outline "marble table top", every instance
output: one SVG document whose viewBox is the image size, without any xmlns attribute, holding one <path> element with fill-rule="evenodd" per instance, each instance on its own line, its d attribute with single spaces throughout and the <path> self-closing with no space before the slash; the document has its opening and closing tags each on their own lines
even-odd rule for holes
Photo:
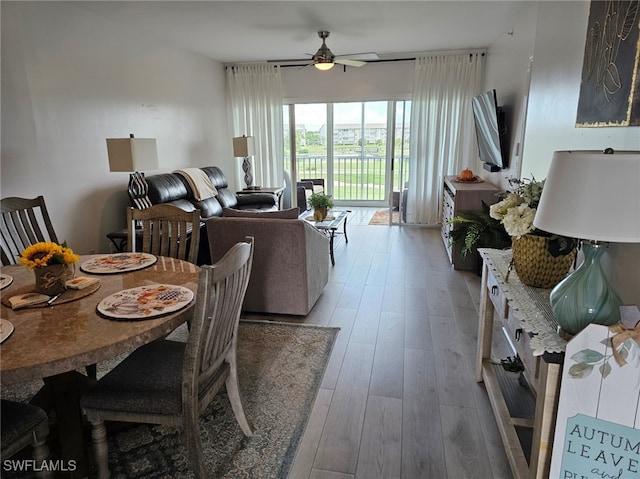
<svg viewBox="0 0 640 479">
<path fill-rule="evenodd" d="M 195 300 L 187 307 L 171 314 L 150 319 L 135 321 L 120 321 L 103 318 L 97 313 L 96 306 L 104 298 L 122 290 L 155 283 L 181 285 L 197 292 L 199 267 L 191 263 L 167 257 L 159 257 L 157 262 L 146 269 L 124 273 L 93 275 L 80 271 L 76 266 L 76 275 L 100 278 L 100 287 L 94 292 L 77 300 L 45 307 L 13 310 L 5 305 L 1 305 L 1 317 L 11 322 L 15 329 L 11 336 L 0 345 L 0 383 L 7 384 L 47 377 L 82 368 L 133 350 L 140 346 L 166 335 L 188 319 L 192 313 Z M 0 295 L 9 297 L 35 281 L 34 273 L 22 265 L 2 266 L 1 273 L 13 276 L 13 283 L 1 291 Z M 93 256 L 82 256 L 79 265 Z"/>
</svg>

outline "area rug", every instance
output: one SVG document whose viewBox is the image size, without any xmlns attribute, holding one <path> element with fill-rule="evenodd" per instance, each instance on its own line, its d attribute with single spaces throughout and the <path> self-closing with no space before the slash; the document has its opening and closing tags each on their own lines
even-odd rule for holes
<svg viewBox="0 0 640 479">
<path fill-rule="evenodd" d="M 245 411 L 254 428 L 254 437 L 245 438 L 236 422 L 224 389 L 220 392 L 201 418 L 200 430 L 208 468 L 214 478 L 286 478 L 305 428 L 339 329 L 309 325 L 242 320 L 239 327 L 238 354 L 238 372 Z M 165 426 L 139 425 L 119 425 L 115 428 L 108 425 L 109 463 L 112 478 L 192 478 L 193 474 L 188 467 L 187 453 L 179 431 Z M 99 364 L 99 376 L 103 373 L 110 365 Z M 4 389 L 3 398 L 11 392 Z M 24 389 L 16 394 L 25 394 Z M 16 475 L 7 477 L 28 477 Z"/>
<path fill-rule="evenodd" d="M 389 225 L 389 209 L 381 210 L 375 212 L 368 225 Z M 392 221 L 394 225 L 399 223 L 399 215 L 400 215 L 399 211 L 393 211 Z"/>
</svg>

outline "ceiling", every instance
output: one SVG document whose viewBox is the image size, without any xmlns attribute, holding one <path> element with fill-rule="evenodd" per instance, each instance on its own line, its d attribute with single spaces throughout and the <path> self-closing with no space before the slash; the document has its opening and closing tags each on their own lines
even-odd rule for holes
<svg viewBox="0 0 640 479">
<path fill-rule="evenodd" d="M 72 2 L 74 6 L 118 22 L 121 26 L 203 55 L 224 63 L 240 63 L 280 59 L 303 59 L 316 52 L 322 42 L 316 34 L 320 29 L 332 32 L 326 43 L 336 56 L 365 52 L 377 52 L 382 59 L 398 57 L 405 53 L 419 53 L 488 47 L 500 38 L 513 33 L 514 20 L 523 4 L 523 0 L 509 1 L 325 1 L 183 1 L 98 1 Z"/>
</svg>

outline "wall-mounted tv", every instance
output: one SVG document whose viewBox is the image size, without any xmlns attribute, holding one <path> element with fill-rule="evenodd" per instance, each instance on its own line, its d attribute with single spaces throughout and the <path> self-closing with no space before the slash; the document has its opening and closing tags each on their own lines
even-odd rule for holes
<svg viewBox="0 0 640 479">
<path fill-rule="evenodd" d="M 491 90 L 483 94 L 477 96 L 472 99 L 472 105 L 475 122 L 477 141 L 480 159 L 484 164 L 484 168 L 489 171 L 495 172 L 508 167 L 508 155 L 506 143 L 506 127 L 503 108 L 497 106 L 497 98 L 495 90 Z"/>
</svg>

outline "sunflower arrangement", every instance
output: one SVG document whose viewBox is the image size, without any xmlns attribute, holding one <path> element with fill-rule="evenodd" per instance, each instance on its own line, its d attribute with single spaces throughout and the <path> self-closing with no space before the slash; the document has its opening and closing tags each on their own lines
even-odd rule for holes
<svg viewBox="0 0 640 479">
<path fill-rule="evenodd" d="M 66 242 L 61 244 L 53 242 L 40 242 L 26 248 L 20 255 L 18 259 L 20 263 L 30 269 L 57 264 L 61 265 L 74 263 L 79 261 L 80 257 L 67 247 Z"/>
</svg>

